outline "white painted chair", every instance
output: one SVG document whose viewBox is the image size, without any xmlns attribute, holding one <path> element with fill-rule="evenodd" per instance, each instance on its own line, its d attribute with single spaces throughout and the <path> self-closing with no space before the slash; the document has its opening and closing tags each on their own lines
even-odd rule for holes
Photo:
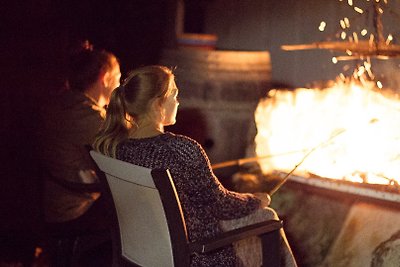
<svg viewBox="0 0 400 267">
<path fill-rule="evenodd" d="M 214 239 L 195 242 L 190 242 L 186 231 L 185 220 L 174 184 L 169 171 L 156 169 L 153 170 L 108 157 L 92 150 L 90 154 L 99 168 L 98 175 L 107 187 L 103 195 L 111 200 L 110 211 L 115 210 L 116 217 L 113 238 L 113 266 L 163 266 L 190 266 L 190 256 L 195 253 L 206 253 L 250 236 L 259 235 L 262 239 L 265 265 L 272 266 L 279 266 L 279 229 L 283 226 L 280 221 L 267 221 L 226 232 Z"/>
</svg>

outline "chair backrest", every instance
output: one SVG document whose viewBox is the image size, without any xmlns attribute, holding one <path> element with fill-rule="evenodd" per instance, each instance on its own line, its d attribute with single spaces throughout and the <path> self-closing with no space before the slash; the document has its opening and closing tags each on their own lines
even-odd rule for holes
<svg viewBox="0 0 400 267">
<path fill-rule="evenodd" d="M 153 170 L 108 157 L 92 150 L 90 154 L 99 168 L 105 175 L 113 199 L 118 220 L 120 248 L 121 254 L 128 262 L 132 262 L 141 266 L 188 266 L 190 260 L 187 235 L 180 203 L 175 188 L 168 170 Z M 162 188 L 161 192 L 157 188 Z"/>
</svg>

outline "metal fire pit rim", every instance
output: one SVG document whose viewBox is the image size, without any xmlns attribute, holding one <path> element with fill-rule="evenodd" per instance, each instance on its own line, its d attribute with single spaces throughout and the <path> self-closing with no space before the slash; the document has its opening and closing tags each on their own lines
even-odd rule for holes
<svg viewBox="0 0 400 267">
<path fill-rule="evenodd" d="M 307 186 L 309 190 L 311 188 L 315 188 L 315 190 L 312 190 L 317 192 L 322 189 L 325 192 L 329 191 L 344 194 L 349 196 L 353 196 L 354 201 L 359 199 L 377 202 L 385 204 L 389 204 L 389 206 L 394 206 L 398 208 L 400 205 L 400 194 L 398 193 L 388 192 L 377 190 L 370 188 L 365 188 L 356 183 L 344 183 L 343 181 L 325 178 L 313 177 L 304 177 L 296 175 L 290 175 L 288 182 L 293 185 L 293 183 L 300 185 Z M 285 173 L 281 173 L 282 176 Z"/>
</svg>

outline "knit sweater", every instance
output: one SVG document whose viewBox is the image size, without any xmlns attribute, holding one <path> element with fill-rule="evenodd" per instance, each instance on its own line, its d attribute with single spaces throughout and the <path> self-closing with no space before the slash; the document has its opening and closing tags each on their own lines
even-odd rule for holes
<svg viewBox="0 0 400 267">
<path fill-rule="evenodd" d="M 200 144 L 188 137 L 167 132 L 167 133 L 153 137 L 138 139 L 129 139 L 119 144 L 116 153 L 116 157 L 121 160 L 152 169 L 156 168 L 169 169 L 176 187 L 182 206 L 190 241 L 194 241 L 202 239 L 215 237 L 222 232 L 218 221 L 239 218 L 248 215 L 260 207 L 260 202 L 253 194 L 243 194 L 230 191 L 224 188 L 212 171 L 208 157 Z M 211 253 L 193 256 L 191 262 L 191 266 L 236 266 L 236 257 L 233 248 L 229 246 Z"/>
</svg>

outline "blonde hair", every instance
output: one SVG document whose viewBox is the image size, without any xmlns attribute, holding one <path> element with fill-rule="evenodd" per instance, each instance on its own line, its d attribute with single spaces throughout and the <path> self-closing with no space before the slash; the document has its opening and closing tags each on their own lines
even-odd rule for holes
<svg viewBox="0 0 400 267">
<path fill-rule="evenodd" d="M 155 98 L 159 98 L 164 101 L 172 89 L 169 85 L 174 76 L 171 70 L 163 66 L 153 65 L 139 68 L 131 71 L 120 87 L 114 90 L 111 96 L 107 111 L 105 120 L 93 143 L 93 149 L 111 157 L 116 157 L 116 149 L 119 143 L 128 138 L 131 131 L 135 130 L 139 122 L 150 110 L 150 104 Z"/>
</svg>

